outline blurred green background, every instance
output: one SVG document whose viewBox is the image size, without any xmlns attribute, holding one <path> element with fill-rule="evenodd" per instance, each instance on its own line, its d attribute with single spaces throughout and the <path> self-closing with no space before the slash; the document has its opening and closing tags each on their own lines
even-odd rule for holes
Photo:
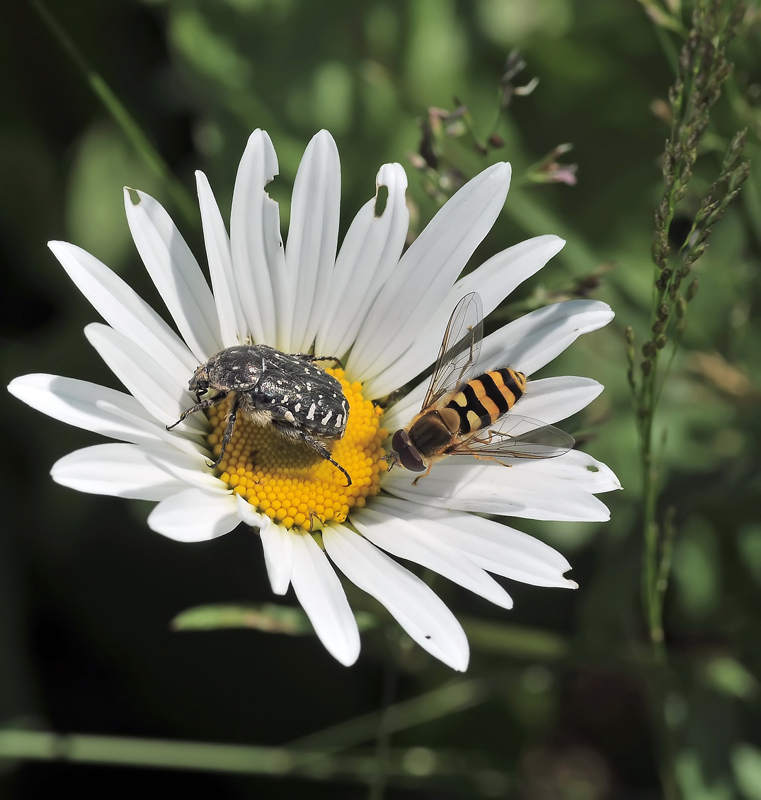
<svg viewBox="0 0 761 800">
<path fill-rule="evenodd" d="M 590 375 L 607 386 L 601 398 L 567 427 L 618 474 L 626 491 L 603 497 L 613 510 L 610 524 L 517 523 L 567 555 L 581 589 L 573 593 L 510 584 L 516 607 L 509 614 L 438 578 L 434 586 L 469 629 L 473 654 L 468 675 L 460 677 L 405 643 L 388 620 L 364 634 L 361 661 L 346 671 L 313 638 L 239 630 L 174 633 L 168 623 L 185 608 L 212 603 L 251 605 L 272 600 L 257 538 L 242 529 L 213 542 L 186 546 L 159 537 L 145 526 L 148 504 L 78 494 L 54 484 L 47 473 L 56 459 L 99 438 L 53 421 L 4 394 L 4 520 L 0 542 L 0 723 L 5 727 L 236 744 L 284 745 L 323 730 L 310 743 L 372 756 L 379 751 L 374 721 L 367 736 L 326 728 L 436 690 L 425 712 L 380 742 L 402 760 L 385 787 L 386 798 L 522 797 L 543 800 L 662 797 L 661 765 L 669 763 L 684 797 L 761 799 L 761 553 L 759 256 L 761 244 L 761 45 L 757 12 L 751 7 L 729 52 L 736 66 L 708 131 L 686 209 L 694 211 L 734 131 L 747 126 L 752 173 L 739 199 L 722 220 L 697 268 L 701 286 L 656 419 L 662 465 L 659 519 L 673 506 L 677 538 L 664 618 L 670 661 L 666 697 L 655 697 L 640 601 L 641 537 L 639 466 L 622 331 L 628 323 L 642 336 L 650 322 L 652 219 L 662 189 L 659 159 L 668 130 L 662 111 L 681 37 L 656 26 L 635 0 L 373 0 L 369 2 L 286 0 L 73 0 L 48 4 L 78 50 L 128 108 L 181 185 L 193 193 L 193 169 L 206 172 L 227 215 L 237 164 L 251 129 L 267 128 L 278 153 L 281 174 L 271 186 L 287 226 L 291 186 L 304 146 L 322 126 L 336 138 L 342 165 L 342 231 L 373 191 L 378 166 L 399 160 L 409 171 L 413 235 L 434 215 L 442 196 L 492 162 L 510 160 L 515 174 L 504 212 L 472 263 L 530 236 L 557 232 L 569 245 L 501 311 L 504 318 L 558 297 L 584 294 L 610 302 L 618 316 L 606 329 L 585 337 L 541 373 Z M 169 208 L 200 259 L 203 253 L 199 219 L 185 210 L 115 124 L 31 2 L 5 5 L 0 35 L 0 210 L 2 381 L 27 372 L 50 372 L 117 386 L 84 339 L 82 327 L 98 318 L 45 247 L 51 238 L 75 242 L 109 264 L 157 308 L 161 306 L 131 243 L 122 207 L 122 185 L 148 190 Z M 369 796 L 361 769 L 286 777 L 1 760 L 2 797 L 34 798 L 70 790 L 80 797 L 352 798 Z M 454 110 L 460 103 L 469 110 L 436 140 L 437 166 L 421 168 L 421 134 L 431 108 Z M 536 163 L 562 142 L 574 145 L 559 161 L 578 164 L 577 185 L 536 183 Z M 500 111 L 500 83 L 508 54 L 518 47 L 527 65 L 512 85 L 539 84 Z M 505 146 L 476 149 L 496 132 Z"/>
</svg>

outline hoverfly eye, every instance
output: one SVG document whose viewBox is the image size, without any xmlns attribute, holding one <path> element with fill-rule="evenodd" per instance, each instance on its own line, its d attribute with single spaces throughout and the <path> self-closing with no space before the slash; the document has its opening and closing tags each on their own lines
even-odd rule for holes
<svg viewBox="0 0 761 800">
<path fill-rule="evenodd" d="M 416 449 L 413 445 L 409 444 L 399 452 L 401 463 L 407 470 L 414 472 L 420 472 L 425 471 L 426 467 Z"/>
<path fill-rule="evenodd" d="M 411 442 L 409 436 L 406 431 L 400 428 L 394 435 L 392 439 L 392 448 L 398 455 L 398 460 L 405 469 L 415 472 L 422 472 L 426 468 L 417 450 Z"/>
<path fill-rule="evenodd" d="M 392 448 L 395 452 L 399 452 L 409 445 L 409 437 L 405 430 L 399 428 L 392 438 Z"/>
</svg>

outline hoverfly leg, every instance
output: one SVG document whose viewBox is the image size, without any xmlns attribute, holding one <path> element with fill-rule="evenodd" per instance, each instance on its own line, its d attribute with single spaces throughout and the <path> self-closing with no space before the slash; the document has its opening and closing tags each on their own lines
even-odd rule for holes
<svg viewBox="0 0 761 800">
<path fill-rule="evenodd" d="M 505 467 L 512 467 L 512 464 L 507 464 L 504 462 L 493 456 L 481 455 L 475 452 L 471 452 L 470 455 L 475 458 L 480 460 L 484 460 L 493 461 Z"/>
<path fill-rule="evenodd" d="M 198 411 L 201 411 L 214 406 L 223 401 L 227 396 L 229 392 L 221 392 L 211 398 L 197 402 L 197 404 L 182 412 L 180 418 L 173 424 L 165 426 L 167 430 L 172 430 L 190 415 Z"/>
<path fill-rule="evenodd" d="M 419 475 L 412 481 L 412 486 L 416 486 L 418 482 L 423 478 L 427 477 L 430 472 L 433 465 L 433 461 L 431 461 L 428 466 L 426 470 L 423 474 Z"/>
</svg>

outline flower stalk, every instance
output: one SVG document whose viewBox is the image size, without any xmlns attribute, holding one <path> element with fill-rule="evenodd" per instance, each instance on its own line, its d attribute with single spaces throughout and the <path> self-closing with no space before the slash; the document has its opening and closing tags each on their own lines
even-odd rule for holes
<svg viewBox="0 0 761 800">
<path fill-rule="evenodd" d="M 737 194 L 749 173 L 749 162 L 741 160 L 746 137 L 745 131 L 738 132 L 730 142 L 717 177 L 708 189 L 692 219 L 688 234 L 674 253 L 669 236 L 676 212 L 687 197 L 701 139 L 709 124 L 711 111 L 732 68 L 725 52 L 740 19 L 742 9 L 738 6 L 727 12 L 721 0 L 699 0 L 693 13 L 692 26 L 679 56 L 676 81 L 669 91 L 671 130 L 663 155 L 664 196 L 656 210 L 652 257 L 655 266 L 649 335 L 639 348 L 641 356 L 639 364 L 633 329 L 628 327 L 626 333 L 628 377 L 635 407 L 643 490 L 642 521 L 644 556 L 642 588 L 645 616 L 650 638 L 658 658 L 663 658 L 663 603 L 668 581 L 674 536 L 673 511 L 662 525 L 657 516 L 658 484 L 658 460 L 654 454 L 654 422 L 656 410 L 675 352 L 686 326 L 688 308 L 698 291 L 698 279 L 690 278 L 694 265 L 704 253 L 713 228 Z M 671 342 L 670 357 L 665 365 L 660 364 L 661 355 Z"/>
</svg>

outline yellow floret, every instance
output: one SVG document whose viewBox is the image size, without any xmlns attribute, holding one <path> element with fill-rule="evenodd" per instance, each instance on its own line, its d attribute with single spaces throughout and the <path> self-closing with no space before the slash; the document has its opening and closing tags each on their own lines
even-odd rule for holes
<svg viewBox="0 0 761 800">
<path fill-rule="evenodd" d="M 381 410 L 363 398 L 361 383 L 346 381 L 342 369 L 327 369 L 340 382 L 349 406 L 349 415 L 344 437 L 329 446 L 332 458 L 348 472 L 353 484 L 347 488 L 344 473 L 301 442 L 284 437 L 271 425 L 256 425 L 242 413 L 238 413 L 232 437 L 219 468 L 221 479 L 257 509 L 287 528 L 298 528 L 308 531 L 332 521 L 345 522 L 351 508 L 365 506 L 366 498 L 379 493 L 380 476 L 386 469 L 382 444 L 387 432 L 379 426 Z M 206 440 L 215 456 L 219 456 L 229 408 L 229 398 L 208 411 L 208 417 L 213 429 Z"/>
</svg>

